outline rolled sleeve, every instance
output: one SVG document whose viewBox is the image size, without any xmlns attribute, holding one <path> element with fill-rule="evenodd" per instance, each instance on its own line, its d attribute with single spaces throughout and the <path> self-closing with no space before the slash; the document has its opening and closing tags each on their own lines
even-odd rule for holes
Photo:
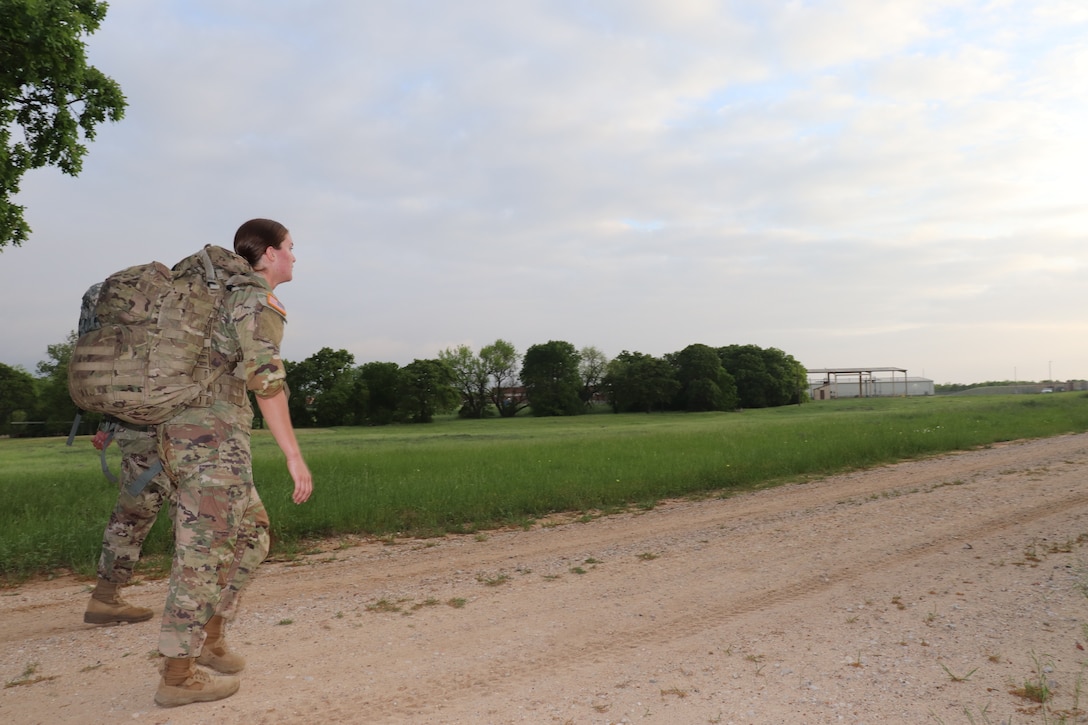
<svg viewBox="0 0 1088 725">
<path fill-rule="evenodd" d="M 286 369 L 279 352 L 286 320 L 281 308 L 269 304 L 270 292 L 266 289 L 252 288 L 243 292 L 236 306 L 235 325 L 242 353 L 239 372 L 244 376 L 247 389 L 260 397 L 270 397 L 285 389 Z"/>
</svg>

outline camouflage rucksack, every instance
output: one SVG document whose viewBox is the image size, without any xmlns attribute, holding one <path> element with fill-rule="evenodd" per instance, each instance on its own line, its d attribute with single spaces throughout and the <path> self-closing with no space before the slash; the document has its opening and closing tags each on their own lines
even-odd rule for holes
<svg viewBox="0 0 1088 725">
<path fill-rule="evenodd" d="M 137 426 L 163 423 L 185 407 L 208 407 L 216 395 L 240 404 L 246 395 L 243 383 L 229 375 L 220 382 L 220 377 L 232 367 L 229 361 L 211 361 L 211 332 L 227 293 L 240 286 L 260 284 L 249 265 L 240 255 L 209 244 L 200 251 L 182 260 L 172 270 L 157 262 L 127 268 L 108 277 L 101 285 L 94 311 L 98 324 L 81 319 L 80 334 L 73 349 L 68 370 L 69 392 L 75 404 L 82 410 L 107 414 Z"/>
</svg>

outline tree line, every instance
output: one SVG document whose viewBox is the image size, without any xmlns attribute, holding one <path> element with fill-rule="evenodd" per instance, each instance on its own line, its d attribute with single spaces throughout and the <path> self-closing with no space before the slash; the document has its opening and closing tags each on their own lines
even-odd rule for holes
<svg viewBox="0 0 1088 725">
<path fill-rule="evenodd" d="M 616 412 L 695 411 L 724 411 L 801 403 L 807 396 L 806 369 L 791 356 L 775 348 L 739 344 L 715 348 L 697 343 L 661 357 L 626 350 L 610 360 L 596 347 L 577 348 L 567 341 L 554 341 L 530 346 L 522 355 L 510 342 L 500 339 L 475 351 L 464 345 L 443 350 L 434 359 L 417 359 L 404 366 L 391 362 L 371 362 L 357 365 L 351 352 L 326 347 L 300 362 L 285 361 L 292 419 L 298 428 L 432 422 L 436 415 L 455 413 L 464 418 L 578 415 L 596 409 Z M 64 342 L 47 346 L 47 360 L 37 363 L 36 374 L 0 363 L 0 435 L 65 435 L 78 412 L 67 393 L 67 366 L 76 337 L 73 331 Z M 88 414 L 80 433 L 91 432 L 99 417 Z"/>
<path fill-rule="evenodd" d="M 510 342 L 500 339 L 475 351 L 464 345 L 442 350 L 435 359 L 417 359 L 403 367 L 385 361 L 356 365 L 352 353 L 325 348 L 301 362 L 286 364 L 292 417 L 296 426 L 382 425 L 397 422 L 430 423 L 436 415 L 455 412 L 462 418 L 511 417 L 524 413 L 536 416 L 580 415 L 601 406 L 614 412 L 721 411 L 798 404 L 807 399 L 807 369 L 782 350 L 751 345 L 732 345 L 715 348 L 697 343 L 661 357 L 626 350 L 610 360 L 596 347 L 577 348 L 564 340 L 532 345 L 521 355 Z"/>
</svg>

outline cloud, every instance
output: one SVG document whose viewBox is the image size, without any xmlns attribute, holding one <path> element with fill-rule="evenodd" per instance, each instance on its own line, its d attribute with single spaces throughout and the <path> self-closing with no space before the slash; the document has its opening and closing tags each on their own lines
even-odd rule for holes
<svg viewBox="0 0 1088 725">
<path fill-rule="evenodd" d="M 509 339 L 520 349 L 555 338 L 615 354 L 624 349 L 664 355 L 694 342 L 777 346 L 813 367 L 878 364 L 923 369 L 941 381 L 995 378 L 1025 355 L 1066 361 L 1068 376 L 1088 377 L 1088 355 L 1075 336 L 1088 218 L 1080 183 L 1087 160 L 1085 19 L 1076 4 L 960 0 L 874 3 L 857 0 L 738 5 L 711 1 L 554 3 L 204 2 L 177 4 L 114 0 L 101 30 L 90 39 L 92 62 L 120 82 L 131 104 L 123 122 L 102 128 L 77 180 L 47 170 L 28 175 L 21 198 L 36 232 L 26 246 L 0 254 L 0 296 L 9 305 L 33 298 L 26 314 L 0 321 L 5 362 L 31 366 L 74 325 L 75 306 L 86 285 L 121 266 L 154 258 L 172 262 L 205 242 L 228 244 L 238 223 L 252 216 L 278 217 L 292 229 L 299 259 L 295 281 L 279 292 L 291 316 L 283 354 L 299 360 L 326 346 L 349 349 L 359 362 L 433 357 L 443 347 Z"/>
</svg>

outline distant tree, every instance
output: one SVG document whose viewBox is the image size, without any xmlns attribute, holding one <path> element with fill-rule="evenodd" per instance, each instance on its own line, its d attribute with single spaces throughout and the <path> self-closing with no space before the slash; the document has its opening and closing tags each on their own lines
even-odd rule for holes
<svg viewBox="0 0 1088 725">
<path fill-rule="evenodd" d="M 19 367 L 13 367 L 0 363 L 0 433 L 7 433 L 9 424 L 15 416 L 25 421 L 37 404 L 37 395 L 35 381 L 29 372 Z"/>
<path fill-rule="evenodd" d="M 534 345 L 527 349 L 523 362 L 521 376 L 533 415 L 540 416 L 575 415 L 583 412 L 584 406 L 579 396 L 580 384 L 578 368 L 579 364 L 579 355 L 571 343 L 563 341 L 550 341 L 545 344 Z"/>
<path fill-rule="evenodd" d="M 397 412 L 400 376 L 400 367 L 394 362 L 371 362 L 361 366 L 358 373 L 361 385 L 365 386 L 367 393 L 362 420 L 371 425 L 387 425 L 395 420 Z"/>
<path fill-rule="evenodd" d="M 675 395 L 680 385 L 675 376 L 675 369 L 669 362 L 643 353 L 623 351 L 608 363 L 603 383 L 614 412 L 651 412 L 665 408 Z"/>
<path fill-rule="evenodd" d="M 358 378 L 354 367 L 349 366 L 338 376 L 314 399 L 314 416 L 317 427 L 325 427 L 354 425 L 360 422 L 358 415 L 364 401 L 360 400 L 361 391 L 357 384 Z"/>
<path fill-rule="evenodd" d="M 763 351 L 766 369 L 777 382 L 770 398 L 774 405 L 800 404 L 808 399 L 808 375 L 806 367 L 790 355 L 779 349 L 772 347 Z"/>
<path fill-rule="evenodd" d="M 700 344 L 693 344 L 667 358 L 675 366 L 678 389 L 672 405 L 677 409 L 691 412 L 700 411 L 710 411 L 733 410 L 737 405 L 737 389 L 733 378 L 725 369 L 717 352 L 709 346 Z"/>
<path fill-rule="evenodd" d="M 1033 381 L 1018 380 L 1020 381 L 1005 380 L 1003 381 L 987 381 L 967 384 L 953 383 L 934 384 L 935 393 L 952 393 L 975 388 L 986 387 L 1004 387 L 1037 384 Z"/>
<path fill-rule="evenodd" d="M 355 391 L 354 356 L 346 350 L 335 350 L 325 347 L 302 362 L 287 366 L 287 383 L 292 392 L 289 404 L 295 425 L 300 427 L 349 425 L 356 422 L 354 412 L 356 408 L 353 398 Z"/>
<path fill-rule="evenodd" d="M 807 386 L 807 372 L 803 366 L 790 356 L 775 348 L 763 349 L 755 345 L 732 345 L 717 349 L 722 365 L 735 378 L 740 406 L 746 408 L 759 408 L 779 406 L 800 402 Z"/>
<path fill-rule="evenodd" d="M 518 388 L 518 367 L 520 358 L 514 346 L 506 340 L 498 339 L 495 343 L 482 347 L 479 355 L 492 384 L 489 390 L 489 398 L 502 417 L 512 417 L 529 405 L 525 395 L 514 394 L 514 389 Z"/>
<path fill-rule="evenodd" d="M 297 362 L 286 360 L 284 362 L 286 381 L 290 394 L 288 400 L 288 407 L 293 425 L 298 428 L 314 427 L 316 424 L 309 398 L 303 389 L 308 386 L 309 373 L 306 368 L 305 362 Z M 256 418 L 260 420 L 260 410 L 252 396 L 251 401 Z"/>
<path fill-rule="evenodd" d="M 68 391 L 68 367 L 74 345 L 77 338 L 75 331 L 71 331 L 64 342 L 47 345 L 47 360 L 39 362 L 36 367 L 38 378 L 38 406 L 35 414 L 39 419 L 55 423 L 73 420 L 78 410 L 72 401 Z"/>
<path fill-rule="evenodd" d="M 27 170 L 54 165 L 67 175 L 77 176 L 87 150 L 80 139 L 94 140 L 97 124 L 122 119 L 126 102 L 118 84 L 87 62 L 84 38 L 98 29 L 107 12 L 107 3 L 88 0 L 3 0 L 0 4 L 0 249 L 9 244 L 16 246 L 27 240 L 31 230 L 23 216 L 24 208 L 11 202 L 19 191 L 22 176 Z"/>
<path fill-rule="evenodd" d="M 459 402 L 460 396 L 454 385 L 453 374 L 449 366 L 439 360 L 421 360 L 417 359 L 400 370 L 398 412 L 414 423 L 432 423 L 435 414 L 449 411 L 455 409 Z"/>
<path fill-rule="evenodd" d="M 453 385 L 460 393 L 462 400 L 460 415 L 466 418 L 483 418 L 490 400 L 488 394 L 490 377 L 485 362 L 474 354 L 468 346 L 461 345 L 453 349 L 448 348 L 440 353 L 438 359 L 449 367 L 453 376 Z"/>
<path fill-rule="evenodd" d="M 370 395 L 369 388 L 363 374 L 361 365 L 352 369 L 350 377 L 352 390 L 348 404 L 353 425 L 360 425 L 366 422 L 366 418 Z"/>
<path fill-rule="evenodd" d="M 584 405 L 588 405 L 601 389 L 605 372 L 607 368 L 608 360 L 604 353 L 594 346 L 585 346 L 579 352 L 579 359 L 578 372 L 581 385 L 579 395 Z"/>
</svg>

